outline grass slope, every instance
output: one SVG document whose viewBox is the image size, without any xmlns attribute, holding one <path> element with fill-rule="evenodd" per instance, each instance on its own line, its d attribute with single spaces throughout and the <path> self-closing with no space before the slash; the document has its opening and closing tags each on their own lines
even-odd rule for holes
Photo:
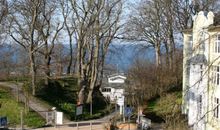
<svg viewBox="0 0 220 130">
<path fill-rule="evenodd" d="M 185 130 L 187 129 L 187 125 L 186 120 L 182 114 L 181 113 L 181 109 L 182 93 L 181 89 L 177 89 L 175 90 L 169 91 L 165 93 L 161 96 L 153 99 L 148 102 L 147 107 L 144 112 L 145 115 L 147 115 L 147 118 L 151 119 L 153 123 L 164 123 L 164 129 L 171 130 Z"/>
<path fill-rule="evenodd" d="M 1 86 L 0 87 L 0 116 L 6 116 L 8 119 L 9 127 L 17 127 L 20 123 L 20 119 L 21 111 L 24 111 L 24 105 L 22 103 L 18 103 L 13 97 L 10 93 L 10 90 L 5 88 Z M 24 112 L 24 118 L 23 116 L 24 121 L 24 125 L 30 127 L 34 128 L 43 126 L 45 123 L 44 119 L 43 119 L 36 113 L 32 111 L 28 112 L 25 114 Z"/>
</svg>

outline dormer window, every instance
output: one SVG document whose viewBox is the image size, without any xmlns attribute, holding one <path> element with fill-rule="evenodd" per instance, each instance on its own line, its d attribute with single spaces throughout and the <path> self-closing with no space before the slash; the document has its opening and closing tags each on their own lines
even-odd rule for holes
<svg viewBox="0 0 220 130">
<path fill-rule="evenodd" d="M 214 52 L 216 53 L 220 53 L 220 34 L 217 34 L 215 39 L 214 48 Z"/>
</svg>

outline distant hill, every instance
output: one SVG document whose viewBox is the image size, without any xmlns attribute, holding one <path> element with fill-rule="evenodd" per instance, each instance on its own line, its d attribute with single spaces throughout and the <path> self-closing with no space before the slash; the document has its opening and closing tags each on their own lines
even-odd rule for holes
<svg viewBox="0 0 220 130">
<path fill-rule="evenodd" d="M 109 48 L 109 50 L 107 54 L 105 62 L 110 65 L 113 66 L 119 70 L 119 71 L 126 72 L 126 71 L 132 64 L 136 58 L 139 58 L 152 61 L 154 60 L 154 52 L 152 48 L 147 48 L 147 49 L 140 45 L 134 44 L 112 44 Z M 16 44 L 13 44 L 9 45 L 5 44 L 4 46 L 0 46 L 0 54 L 3 56 L 4 54 L 7 55 L 6 53 L 10 52 L 13 56 L 9 59 L 12 61 L 16 62 L 22 54 L 18 54 L 24 49 L 20 46 Z M 69 51 L 69 46 L 68 44 L 64 44 L 63 54 L 66 55 L 68 55 Z M 5 56 L 1 58 L 3 59 L 1 60 L 5 60 L 6 57 Z M 26 56 L 28 55 L 24 53 L 22 55 Z"/>
<path fill-rule="evenodd" d="M 140 58 L 145 60 L 154 61 L 154 58 L 155 56 L 153 48 L 146 48 L 140 45 L 128 44 L 115 44 L 110 46 L 108 56 L 107 54 L 106 64 L 112 64 L 119 68 L 118 69 L 122 71 L 126 71 L 132 64 L 135 60 L 135 59 Z"/>
</svg>

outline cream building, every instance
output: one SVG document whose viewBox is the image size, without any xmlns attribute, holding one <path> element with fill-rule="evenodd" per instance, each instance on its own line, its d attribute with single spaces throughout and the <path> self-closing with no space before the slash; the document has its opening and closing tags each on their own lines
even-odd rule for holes
<svg viewBox="0 0 220 130">
<path fill-rule="evenodd" d="M 184 39 L 184 44 L 183 53 L 184 57 L 183 62 L 183 91 L 182 112 L 187 115 L 188 119 L 188 124 L 191 129 L 196 130 L 220 130 L 220 110 L 219 106 L 220 92 L 220 25 L 214 16 L 215 15 L 211 12 L 206 13 L 202 11 L 195 15 L 193 19 L 194 20 L 192 29 L 187 29 L 183 31 Z"/>
</svg>

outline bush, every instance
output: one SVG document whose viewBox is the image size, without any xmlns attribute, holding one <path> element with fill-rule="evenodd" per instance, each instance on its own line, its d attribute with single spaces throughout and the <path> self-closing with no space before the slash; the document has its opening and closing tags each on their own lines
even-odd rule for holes
<svg viewBox="0 0 220 130">
<path fill-rule="evenodd" d="M 44 119 L 41 118 L 43 117 L 41 117 L 34 112 L 28 112 L 26 116 L 25 114 L 25 116 L 24 120 L 25 118 L 24 123 L 29 127 L 36 128 L 44 126 L 46 122 L 45 123 Z"/>
<path fill-rule="evenodd" d="M 181 128 L 183 129 L 181 130 L 185 130 L 186 127 L 187 129 L 187 124 L 185 119 L 184 118 L 181 114 L 181 92 L 176 92 L 172 93 L 165 94 L 164 97 L 159 99 L 155 106 L 154 111 L 165 120 L 165 127 L 168 129 L 176 129 L 177 126 Z"/>
</svg>

